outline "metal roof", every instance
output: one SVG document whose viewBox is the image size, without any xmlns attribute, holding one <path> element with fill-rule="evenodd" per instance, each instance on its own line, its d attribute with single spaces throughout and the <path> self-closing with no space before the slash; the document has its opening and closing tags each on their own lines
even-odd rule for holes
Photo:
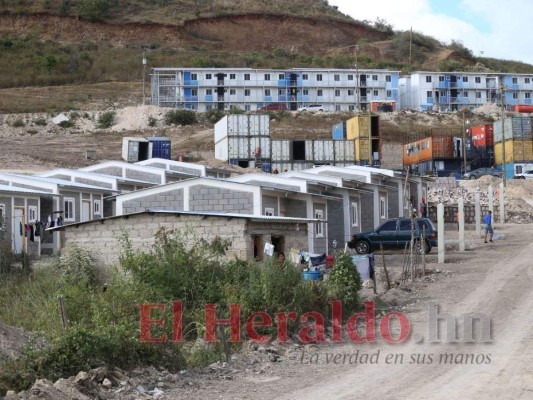
<svg viewBox="0 0 533 400">
<path fill-rule="evenodd" d="M 30 189 L 19 187 L 4 185 L 0 185 L 0 192 L 18 193 L 27 194 L 45 195 L 52 196 L 60 196 L 58 195 L 47 192 L 44 192 Z"/>
<path fill-rule="evenodd" d="M 102 223 L 107 220 L 122 218 L 127 218 L 130 216 L 144 214 L 169 214 L 178 216 L 181 215 L 192 215 L 208 217 L 238 218 L 247 219 L 253 221 L 275 222 L 282 223 L 313 223 L 320 222 L 327 223 L 327 220 L 309 219 L 305 218 L 289 217 L 273 216 L 244 214 L 230 213 L 204 212 L 184 211 L 155 209 L 146 209 L 148 210 L 138 212 L 114 216 L 82 222 L 76 222 L 67 224 L 57 227 L 47 229 L 47 231 L 57 231 L 62 230 L 66 227 L 70 227 L 94 223 Z"/>
<path fill-rule="evenodd" d="M 88 185 L 70 181 L 54 178 L 46 177 L 31 175 L 22 175 L 6 173 L 4 174 L 16 178 L 21 178 L 34 180 L 46 183 L 56 184 L 56 185 L 72 187 L 84 189 L 89 189 L 101 191 L 113 191 L 115 190 L 94 186 Z"/>
</svg>

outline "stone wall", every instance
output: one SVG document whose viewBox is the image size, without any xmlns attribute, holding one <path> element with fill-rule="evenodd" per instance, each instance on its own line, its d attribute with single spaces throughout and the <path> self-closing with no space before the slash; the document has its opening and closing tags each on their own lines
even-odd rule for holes
<svg viewBox="0 0 533 400">
<path fill-rule="evenodd" d="M 128 201 L 124 201 L 122 205 L 123 209 L 123 214 L 127 214 L 142 211 L 149 209 L 163 209 L 168 210 L 183 211 L 184 204 L 183 195 L 183 189 L 177 189 L 168 191 L 136 198 Z"/>
<path fill-rule="evenodd" d="M 189 206 L 191 211 L 208 211 L 247 214 L 253 214 L 254 209 L 253 204 L 253 193 L 203 185 L 190 186 L 189 193 Z"/>
<path fill-rule="evenodd" d="M 458 207 L 455 205 L 445 205 L 444 210 L 444 223 L 457 223 L 457 216 Z M 465 223 L 470 224 L 475 224 L 475 205 L 465 205 L 464 209 L 465 213 Z M 437 206 L 433 205 L 429 205 L 428 210 L 428 218 L 435 222 L 437 221 Z M 493 210 L 493 222 L 499 222 L 499 206 L 494 205 Z M 489 209 L 488 205 L 481 205 L 481 222 L 482 224 L 482 219 L 485 214 Z"/>
</svg>

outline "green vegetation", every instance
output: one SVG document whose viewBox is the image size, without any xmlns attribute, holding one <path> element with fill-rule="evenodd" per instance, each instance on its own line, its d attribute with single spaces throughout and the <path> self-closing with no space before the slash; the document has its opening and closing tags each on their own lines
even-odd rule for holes
<svg viewBox="0 0 533 400">
<path fill-rule="evenodd" d="M 149 115 L 151 116 L 148 116 L 148 126 L 153 127 L 155 127 L 157 124 L 157 119 L 153 116 Z"/>
<path fill-rule="evenodd" d="M 190 110 L 176 109 L 178 110 L 171 110 L 165 113 L 164 120 L 166 125 L 181 125 L 183 126 L 196 124 L 197 120 L 195 111 Z"/>
<path fill-rule="evenodd" d="M 347 256 L 340 256 L 329 281 L 323 282 L 304 281 L 301 273 L 289 263 L 281 264 L 271 261 L 262 263 L 240 260 L 226 261 L 224 255 L 231 244 L 224 240 L 217 239 L 210 242 L 197 238 L 184 231 L 178 235 L 173 231 L 162 229 L 156 236 L 156 241 L 151 253 L 137 253 L 132 250 L 131 241 L 125 232 L 119 239 L 123 246 L 120 271 L 113 270 L 106 284 L 98 283 L 96 267 L 90 254 L 78 246 L 69 247 L 54 265 L 37 269 L 28 276 L 11 274 L 0 288 L 0 320 L 9 325 L 17 326 L 35 333 L 40 340 L 33 340 L 24 354 L 15 360 L 0 361 L 0 394 L 9 389 L 21 390 L 27 388 L 39 377 L 53 380 L 103 365 L 128 369 L 144 365 L 156 365 L 173 371 L 203 365 L 222 359 L 223 353 L 221 341 L 211 344 L 200 341 L 205 331 L 205 304 L 216 304 L 221 318 L 228 318 L 228 304 L 241 304 L 241 324 L 252 312 L 262 311 L 272 314 L 279 312 L 295 312 L 299 316 L 308 311 L 329 312 L 328 300 L 342 300 L 349 311 L 355 311 L 359 305 L 357 292 L 360 288 L 360 278 Z M 156 338 L 172 332 L 172 309 L 170 302 L 181 299 L 184 305 L 182 325 L 185 343 L 146 343 L 140 341 L 139 304 L 165 304 L 167 311 L 152 311 L 151 319 L 164 318 L 164 327 L 152 326 L 151 335 Z M 64 328 L 58 316 L 58 297 L 63 297 L 68 324 Z M 272 334 L 275 339 L 276 327 L 258 330 L 260 334 Z M 300 328 L 294 321 L 288 327 L 293 333 Z"/>
<path fill-rule="evenodd" d="M 21 127 L 25 126 L 25 121 L 24 123 L 23 119 L 19 118 L 17 119 L 12 123 L 12 127 Z"/>
<path fill-rule="evenodd" d="M 114 120 L 116 113 L 115 111 L 107 111 L 100 114 L 97 120 L 97 127 L 100 129 L 106 129 L 112 127 L 114 123 Z"/>
</svg>

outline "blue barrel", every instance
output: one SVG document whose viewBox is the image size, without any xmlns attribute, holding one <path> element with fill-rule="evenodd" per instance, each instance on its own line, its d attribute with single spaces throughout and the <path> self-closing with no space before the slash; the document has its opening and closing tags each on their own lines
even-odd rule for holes
<svg viewBox="0 0 533 400">
<path fill-rule="evenodd" d="M 273 172 L 272 171 L 272 168 L 271 163 L 267 163 L 263 162 L 261 166 L 261 168 L 262 172 L 269 173 Z"/>
<path fill-rule="evenodd" d="M 150 137 L 146 139 L 152 144 L 152 158 L 171 159 L 171 142 L 169 138 L 165 137 Z"/>
<path fill-rule="evenodd" d="M 320 280 L 321 278 L 321 272 L 319 271 L 304 271 L 303 273 L 303 277 L 304 281 L 313 281 Z"/>
</svg>

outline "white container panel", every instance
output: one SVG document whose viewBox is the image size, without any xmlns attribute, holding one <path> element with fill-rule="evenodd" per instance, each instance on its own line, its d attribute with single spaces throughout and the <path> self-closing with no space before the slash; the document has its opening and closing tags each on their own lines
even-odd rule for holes
<svg viewBox="0 0 533 400">
<path fill-rule="evenodd" d="M 229 160 L 229 152 L 228 154 L 229 146 L 229 138 L 226 136 L 215 144 L 215 158 L 226 162 Z"/>
<path fill-rule="evenodd" d="M 214 129 L 214 142 L 216 143 L 223 139 L 223 138 L 228 136 L 228 116 L 225 116 L 215 124 Z"/>
<path fill-rule="evenodd" d="M 309 169 L 313 167 L 313 164 L 308 162 L 294 162 L 292 165 L 292 170 L 297 171 L 303 171 L 307 169 Z"/>
<path fill-rule="evenodd" d="M 290 140 L 271 140 L 271 159 L 274 161 L 290 161 L 291 156 L 290 153 Z"/>
<path fill-rule="evenodd" d="M 334 140 L 315 140 L 314 143 L 313 159 L 315 162 L 332 161 L 335 159 L 334 154 Z"/>
<path fill-rule="evenodd" d="M 277 169 L 278 173 L 282 173 L 286 168 L 288 172 L 289 171 L 292 170 L 291 163 L 274 162 L 271 164 L 272 172 L 273 174 Z"/>
<path fill-rule="evenodd" d="M 248 137 L 228 137 L 228 155 L 229 159 L 249 159 L 250 157 L 249 145 L 250 145 Z"/>
<path fill-rule="evenodd" d="M 335 154 L 335 161 L 352 161 L 353 163 L 354 157 L 354 141 L 350 140 L 334 140 Z"/>
<path fill-rule="evenodd" d="M 258 147 L 261 149 L 261 154 L 260 158 L 264 158 L 271 159 L 271 141 L 269 137 L 250 137 L 250 148 L 251 158 L 255 158 L 255 152 Z"/>
<path fill-rule="evenodd" d="M 249 131 L 250 135 L 270 136 L 270 119 L 269 115 L 259 114 L 255 115 L 249 115 Z"/>
<path fill-rule="evenodd" d="M 228 136 L 249 136 L 249 115 L 243 115 L 237 114 L 235 115 L 228 115 Z"/>
<path fill-rule="evenodd" d="M 306 160 L 311 161 L 313 160 L 313 142 L 312 140 L 309 140 L 305 141 L 305 156 Z"/>
</svg>

